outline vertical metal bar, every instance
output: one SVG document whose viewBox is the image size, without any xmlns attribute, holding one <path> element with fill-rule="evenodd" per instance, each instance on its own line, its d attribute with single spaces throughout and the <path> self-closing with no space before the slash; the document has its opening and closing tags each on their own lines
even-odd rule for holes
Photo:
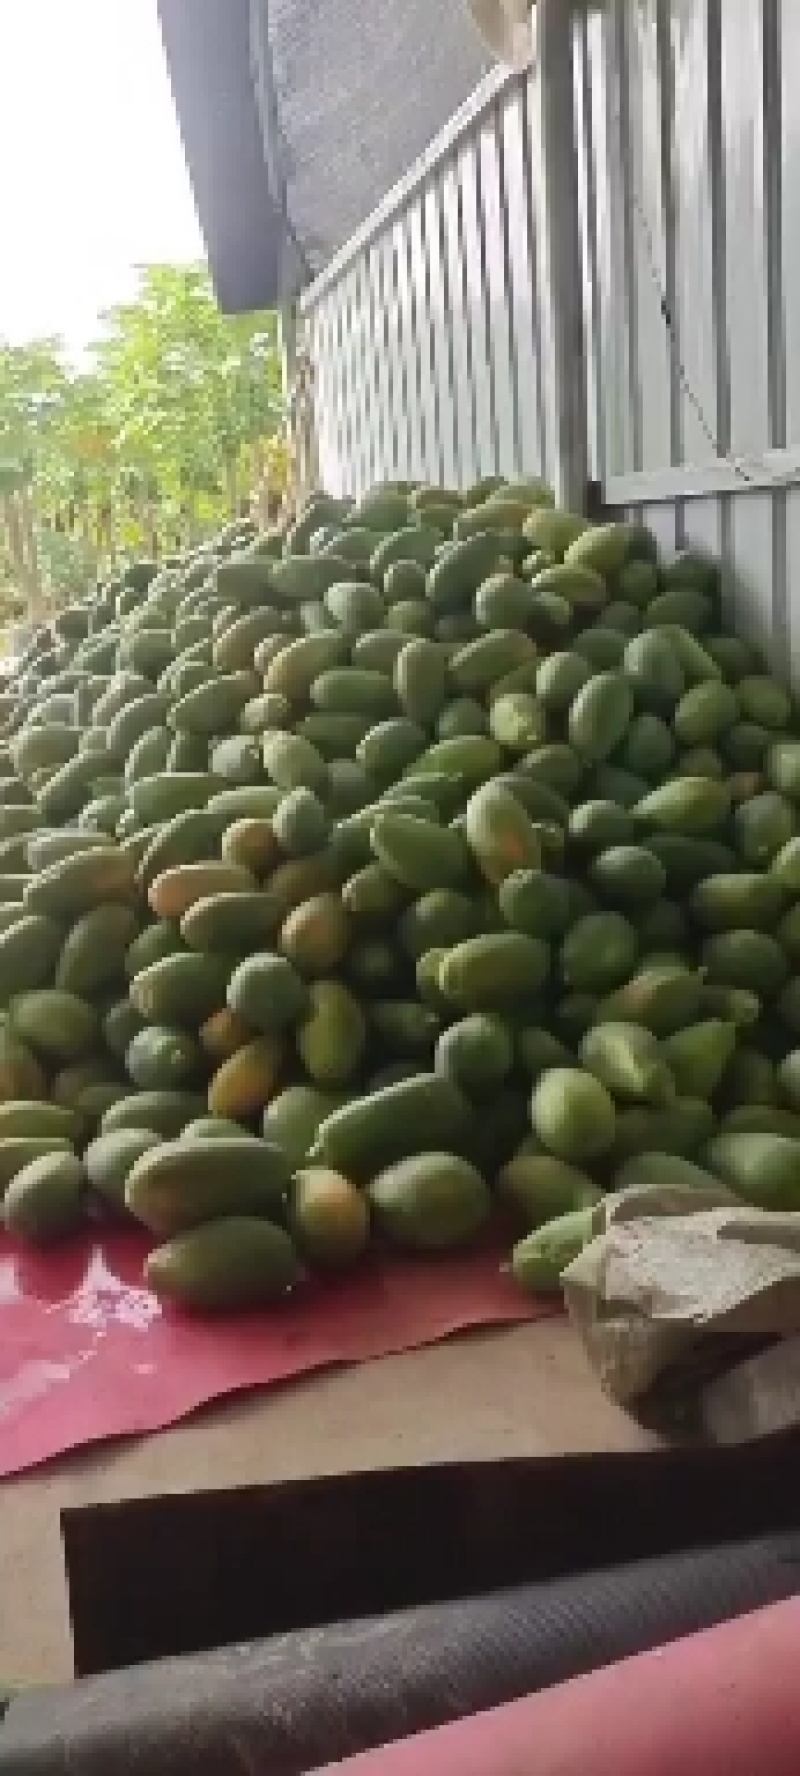
<svg viewBox="0 0 800 1776">
<path fill-rule="evenodd" d="M 363 260 L 360 255 L 355 262 L 348 280 L 348 356 L 350 372 L 351 406 L 351 425 L 355 487 L 359 494 L 364 491 L 367 483 L 367 473 L 365 459 L 365 441 L 366 384 L 361 344 L 363 320 L 361 290 L 363 270 Z"/>
<path fill-rule="evenodd" d="M 465 308 L 470 320 L 468 340 L 471 393 L 473 454 L 478 476 L 491 472 L 494 466 L 491 378 L 487 350 L 486 292 L 484 253 L 482 242 L 482 221 L 479 152 L 474 135 L 464 143 L 460 153 L 462 256 Z"/>
<path fill-rule="evenodd" d="M 432 392 L 430 377 L 429 300 L 428 272 L 424 236 L 424 185 L 415 196 L 409 215 L 409 250 L 417 380 L 417 424 L 418 442 L 415 473 L 424 481 L 435 480 L 435 437 L 433 429 Z"/>
<path fill-rule="evenodd" d="M 672 412 L 678 379 L 671 334 L 674 304 L 674 236 L 670 209 L 669 112 L 671 104 L 668 57 L 663 54 L 663 0 L 643 0 L 643 5 L 617 11 L 617 62 L 621 70 L 619 90 L 621 155 L 620 164 L 622 211 L 620 227 L 630 314 L 628 341 L 629 356 L 627 380 L 633 457 L 639 469 L 651 472 L 668 466 L 672 460 Z"/>
<path fill-rule="evenodd" d="M 278 320 L 278 330 L 281 361 L 282 391 L 284 400 L 288 397 L 294 379 L 297 351 L 298 324 L 297 307 L 296 303 L 283 303 L 279 311 Z"/>
<path fill-rule="evenodd" d="M 445 263 L 448 269 L 448 285 L 450 324 L 449 333 L 452 374 L 454 425 L 454 450 L 457 485 L 462 485 L 472 479 L 475 473 L 474 423 L 469 310 L 465 291 L 460 160 L 455 156 L 446 170 L 443 182 L 442 218 L 446 240 Z"/>
<path fill-rule="evenodd" d="M 499 446 L 497 422 L 493 341 L 492 314 L 487 245 L 486 188 L 483 146 L 486 128 L 484 123 L 478 137 L 475 152 L 475 186 L 476 234 L 478 250 L 478 286 L 477 295 L 481 321 L 480 326 L 486 370 L 486 400 L 488 424 L 488 461 L 494 473 L 499 471 Z M 479 453 L 483 461 L 482 427 L 479 442 Z"/>
<path fill-rule="evenodd" d="M 347 356 L 349 372 L 352 466 L 354 491 L 360 495 L 364 490 L 368 479 L 364 457 L 365 437 L 364 419 L 366 390 L 363 359 L 360 347 L 361 319 L 361 282 L 363 262 L 359 255 L 345 281 L 347 296 Z"/>
<path fill-rule="evenodd" d="M 519 355 L 512 278 L 511 235 L 523 219 L 517 207 L 512 211 L 509 172 L 506 154 L 505 120 L 511 105 L 516 102 L 517 94 L 507 97 L 496 120 L 502 250 L 503 280 L 507 333 L 510 410 L 505 455 L 511 472 L 519 475 L 522 465 L 520 410 Z"/>
<path fill-rule="evenodd" d="M 626 0 L 614 0 L 613 28 L 617 82 L 616 88 L 617 126 L 621 150 L 619 159 L 621 244 L 624 270 L 624 299 L 627 315 L 626 360 L 627 396 L 631 433 L 631 467 L 639 471 L 643 466 L 642 443 L 642 412 L 636 267 L 634 197 L 632 181 L 634 158 L 630 97 L 631 73 L 630 35 Z"/>
<path fill-rule="evenodd" d="M 768 364 L 770 447 L 779 448 L 786 444 L 786 364 L 783 301 L 783 197 L 783 123 L 782 119 L 783 97 L 781 75 L 781 20 L 778 0 L 763 0 L 763 97 L 764 131 L 763 137 L 767 296 Z"/>
<path fill-rule="evenodd" d="M 403 406 L 405 449 L 403 474 L 407 478 L 413 477 L 416 471 L 419 454 L 415 422 L 418 405 L 418 385 L 419 371 L 415 335 L 415 313 L 411 272 L 409 230 L 409 211 L 406 207 L 398 223 L 398 299 L 402 330 Z"/>
<path fill-rule="evenodd" d="M 779 35 L 781 83 L 781 192 L 782 316 L 784 339 L 786 441 L 794 446 L 800 437 L 800 110 L 796 102 L 797 69 L 800 64 L 800 8 L 795 0 L 781 0 Z M 789 491 L 786 500 L 786 601 L 787 651 L 795 684 L 800 684 L 800 488 Z"/>
<path fill-rule="evenodd" d="M 557 493 L 563 502 L 581 507 L 585 503 L 588 479 L 585 356 L 581 283 L 581 266 L 570 20 L 561 0 L 540 0 L 537 17 L 540 76 L 537 86 L 542 164 L 542 202 L 545 264 L 543 286 L 547 311 L 546 330 L 553 356 L 551 388 Z"/>
<path fill-rule="evenodd" d="M 475 356 L 470 295 L 468 261 L 465 239 L 465 197 L 464 184 L 467 161 L 461 152 L 458 157 L 458 175 L 456 215 L 461 288 L 464 322 L 464 367 L 466 372 L 467 396 L 469 411 L 469 443 L 468 458 L 472 466 L 471 472 L 476 478 L 480 471 L 475 379 L 474 372 Z"/>
<path fill-rule="evenodd" d="M 357 413 L 360 392 L 358 379 L 355 374 L 353 344 L 354 322 L 353 302 L 354 284 L 354 271 L 350 270 L 345 276 L 342 283 L 344 372 L 346 381 L 346 420 L 348 435 L 348 456 L 350 480 L 349 491 L 356 496 L 361 492 L 359 466 L 359 443 Z"/>
<path fill-rule="evenodd" d="M 479 291 L 483 344 L 487 378 L 488 458 L 492 473 L 500 472 L 500 448 L 498 424 L 495 358 L 496 345 L 491 261 L 498 250 L 494 227 L 495 213 L 492 207 L 493 185 L 496 191 L 496 165 L 491 165 L 492 121 L 490 117 L 483 122 L 478 135 L 475 158 L 475 178 Z"/>
<path fill-rule="evenodd" d="M 539 415 L 539 371 L 535 322 L 536 304 L 536 269 L 533 249 L 530 187 L 526 180 L 526 162 L 529 157 L 529 142 L 527 138 L 524 82 L 509 94 L 501 115 L 500 163 L 503 196 L 502 215 L 508 319 L 514 465 L 517 472 L 542 473 Z"/>
<path fill-rule="evenodd" d="M 765 250 L 767 285 L 767 365 L 770 447 L 779 448 L 786 444 L 786 416 L 787 406 L 785 333 L 783 303 L 783 148 L 781 60 L 781 20 L 779 0 L 763 0 L 763 126 Z M 775 490 L 772 497 L 772 621 L 775 638 L 774 657 L 780 669 L 785 671 L 789 649 L 787 499 L 785 490 Z"/>
<path fill-rule="evenodd" d="M 325 294 L 330 316 L 332 405 L 337 461 L 337 491 L 346 493 L 347 448 L 345 426 L 345 408 L 342 373 L 340 293 L 338 283 Z"/>
<path fill-rule="evenodd" d="M 726 345 L 725 310 L 717 307 L 714 296 L 716 240 L 720 225 L 718 186 L 720 171 L 719 11 L 713 17 L 717 0 L 694 0 L 690 21 L 672 7 L 664 23 L 670 37 L 669 52 L 665 43 L 661 57 L 669 60 L 672 89 L 670 142 L 673 189 L 675 257 L 673 315 L 682 373 L 678 378 L 680 457 L 684 463 L 706 462 L 717 452 L 717 424 Z M 681 539 L 717 549 L 717 511 L 698 510 L 696 500 L 683 502 Z M 724 269 L 724 250 L 717 262 Z M 676 355 L 672 372 L 679 370 Z"/>
<path fill-rule="evenodd" d="M 330 392 L 330 354 L 328 340 L 327 307 L 323 296 L 316 303 L 309 316 L 314 356 L 314 394 L 320 449 L 320 462 L 323 484 L 329 491 L 333 491 L 336 452 Z"/>
<path fill-rule="evenodd" d="M 332 310 L 328 292 L 322 299 L 321 311 L 322 335 L 325 369 L 326 435 L 327 440 L 328 466 L 326 482 L 332 492 L 339 493 L 341 489 L 342 457 L 340 442 L 335 359 L 335 347 Z"/>
<path fill-rule="evenodd" d="M 480 131 L 479 156 L 481 211 L 482 267 L 494 466 L 498 474 L 513 474 L 518 458 L 515 436 L 514 385 L 508 274 L 507 217 L 504 223 L 504 210 L 507 202 L 500 116 L 494 106 Z"/>
<path fill-rule="evenodd" d="M 677 261 L 681 244 L 678 239 L 678 208 L 676 194 L 676 173 L 673 150 L 674 134 L 675 88 L 672 48 L 670 0 L 656 0 L 656 42 L 659 96 L 660 144 L 660 166 L 664 243 L 664 293 L 668 318 L 669 416 L 669 451 L 671 464 L 678 464 L 684 461 L 683 420 L 683 383 L 681 369 L 683 358 L 682 317 L 678 301 Z M 675 545 L 681 548 L 684 540 L 684 502 L 678 501 L 675 508 Z"/>
<path fill-rule="evenodd" d="M 359 261 L 358 300 L 358 329 L 356 337 L 356 346 L 362 391 L 362 419 L 361 462 L 365 488 L 369 487 L 373 480 L 375 406 L 374 357 L 369 320 L 371 299 L 369 251 L 365 250 Z"/>
<path fill-rule="evenodd" d="M 342 445 L 342 462 L 341 473 L 344 490 L 347 494 L 353 494 L 353 466 L 349 380 L 346 348 L 347 334 L 347 313 L 344 280 L 336 284 L 334 295 L 337 317 L 336 346 L 339 362 L 338 370 L 339 382 L 340 426 Z"/>
<path fill-rule="evenodd" d="M 716 355 L 716 427 L 718 452 L 726 456 L 730 450 L 731 422 L 730 360 L 728 336 L 727 273 L 727 226 L 722 111 L 721 12 L 722 0 L 708 0 L 707 75 L 709 126 L 708 132 L 711 187 L 712 281 Z"/>
<path fill-rule="evenodd" d="M 422 238 L 425 274 L 425 303 L 427 318 L 428 361 L 426 374 L 428 379 L 431 444 L 431 456 L 434 478 L 443 484 L 447 477 L 442 431 L 442 381 L 446 367 L 439 350 L 445 313 L 442 295 L 442 262 L 439 205 L 440 173 L 437 169 L 437 175 L 429 181 L 423 195 L 422 210 Z"/>
<path fill-rule="evenodd" d="M 768 278 L 766 262 L 764 159 L 765 132 L 763 6 L 734 6 L 721 5 L 723 139 L 726 158 L 725 178 L 729 348 L 731 361 L 731 450 L 738 457 L 767 449 L 770 433 L 770 393 L 768 367 Z M 733 496 L 731 518 L 735 575 L 732 580 L 736 619 L 755 640 L 777 652 L 772 596 L 773 564 L 772 493 L 750 490 L 744 483 L 742 493 Z"/>
<path fill-rule="evenodd" d="M 407 329 L 407 316 L 404 312 L 404 254 L 403 217 L 394 223 L 392 231 L 392 274 L 397 374 L 395 381 L 396 390 L 399 395 L 399 408 L 396 427 L 397 446 L 396 461 L 398 474 L 405 476 L 409 474 L 411 445 L 409 425 L 408 366 L 405 343 L 405 336 Z"/>
<path fill-rule="evenodd" d="M 388 479 L 394 474 L 398 458 L 393 366 L 390 346 L 391 338 L 391 284 L 392 250 L 391 238 L 387 234 L 381 239 L 378 272 L 378 312 L 380 316 L 380 339 L 378 349 L 385 387 L 385 400 L 383 436 L 383 452 L 380 471 L 381 479 Z"/>
<path fill-rule="evenodd" d="M 460 485 L 461 473 L 460 442 L 456 385 L 455 344 L 457 323 L 456 304 L 456 282 L 451 273 L 451 265 L 448 247 L 448 212 L 452 224 L 457 203 L 454 166 L 452 162 L 444 168 L 438 190 L 439 246 L 442 270 L 442 302 L 443 332 L 445 341 L 447 388 L 450 412 L 450 428 L 449 441 L 443 417 L 442 424 L 443 463 L 448 463 L 448 450 L 451 450 L 452 478 L 455 485 Z"/>
<path fill-rule="evenodd" d="M 376 320 L 376 282 L 379 247 L 374 241 L 366 250 L 364 259 L 365 277 L 365 310 L 364 314 L 365 344 L 369 368 L 365 378 L 368 406 L 368 431 L 367 464 L 369 482 L 373 483 L 379 478 L 382 453 L 382 417 L 380 391 L 380 355 L 377 349 Z"/>
<path fill-rule="evenodd" d="M 678 306 L 676 265 L 678 252 L 673 132 L 675 93 L 671 43 L 669 0 L 657 0 L 656 25 L 657 66 L 660 103 L 660 170 L 664 239 L 664 292 L 669 318 L 669 432 L 670 464 L 683 462 L 681 363 L 682 357 L 681 315 Z"/>
<path fill-rule="evenodd" d="M 725 189 L 725 160 L 723 138 L 722 100 L 721 0 L 707 0 L 706 80 L 707 84 L 712 270 L 712 307 L 714 318 L 715 375 L 716 404 L 715 409 L 717 452 L 726 456 L 730 450 L 731 426 L 730 361 L 727 292 L 727 207 Z M 732 547 L 732 502 L 730 496 L 721 496 L 718 503 L 719 550 L 721 560 L 723 602 L 729 612 L 733 611 L 734 601 L 730 570 Z"/>
<path fill-rule="evenodd" d="M 427 450 L 426 417 L 423 402 L 423 360 L 420 311 L 421 281 L 421 242 L 417 238 L 421 197 L 418 192 L 410 201 L 406 214 L 406 271 L 408 282 L 409 326 L 411 350 L 411 396 L 409 418 L 411 441 L 410 453 L 411 475 L 425 479 Z"/>
<path fill-rule="evenodd" d="M 618 59 L 613 15 L 605 7 L 589 20 L 590 77 L 598 99 L 594 109 L 597 177 L 596 206 L 599 280 L 601 295 L 599 306 L 604 398 L 601 410 L 603 476 L 607 477 L 629 470 L 633 458 L 631 414 L 628 387 L 630 352 L 624 240 L 621 215 L 623 142 L 621 137 L 619 91 L 621 72 Z"/>
<path fill-rule="evenodd" d="M 800 7 L 795 0 L 781 0 L 779 27 L 780 74 L 781 78 L 780 109 L 781 138 L 780 159 L 782 170 L 780 199 L 782 215 L 781 246 L 781 282 L 783 293 L 783 317 L 785 377 L 785 421 L 787 442 L 794 444 L 800 439 L 800 107 L 796 102 L 797 72 L 800 62 Z"/>
<path fill-rule="evenodd" d="M 313 307 L 303 316 L 302 329 L 313 372 L 313 382 L 314 422 L 319 469 L 321 484 L 325 487 L 329 486 L 324 384 L 323 379 L 319 310 Z"/>
<path fill-rule="evenodd" d="M 604 380 L 600 304 L 602 299 L 598 265 L 597 227 L 597 196 L 595 150 L 595 129 L 589 46 L 589 22 L 587 13 L 583 10 L 575 21 L 573 43 L 576 92 L 576 138 L 578 158 L 579 210 L 581 224 L 587 391 L 587 444 L 588 472 L 591 478 L 601 481 L 604 473 L 603 428 L 602 416 Z"/>
</svg>

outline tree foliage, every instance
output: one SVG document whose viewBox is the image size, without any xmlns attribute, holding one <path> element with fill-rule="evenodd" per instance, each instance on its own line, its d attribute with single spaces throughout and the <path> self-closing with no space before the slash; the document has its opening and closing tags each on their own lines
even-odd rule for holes
<svg viewBox="0 0 800 1776">
<path fill-rule="evenodd" d="M 24 346 L 0 346 L 0 615 L 38 615 L 47 604 L 72 595 L 116 563 L 142 551 L 158 556 L 186 545 L 238 513 L 270 472 L 278 482 L 285 473 L 282 390 L 277 315 L 270 313 L 231 319 L 219 314 L 205 269 L 152 266 L 141 271 L 135 299 L 104 315 L 102 334 L 86 366 L 72 366 L 58 340 L 40 340 Z"/>
</svg>

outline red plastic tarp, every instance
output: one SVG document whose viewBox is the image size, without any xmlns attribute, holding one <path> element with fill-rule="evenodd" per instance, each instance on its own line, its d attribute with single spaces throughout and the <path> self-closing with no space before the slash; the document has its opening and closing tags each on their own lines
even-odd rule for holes
<svg viewBox="0 0 800 1776">
<path fill-rule="evenodd" d="M 24 1470 L 60 1453 L 110 1437 L 150 1432 L 177 1421 L 209 1401 L 245 1388 L 279 1383 L 327 1366 L 356 1362 L 429 1344 L 469 1328 L 526 1320 L 550 1310 L 524 1299 L 501 1269 L 501 1254 L 484 1251 L 444 1262 L 379 1262 L 335 1283 L 305 1286 L 297 1296 L 267 1312 L 206 1322 L 163 1310 L 141 1282 L 146 1246 L 137 1234 L 116 1233 L 73 1243 L 48 1254 L 23 1251 L 0 1238 L 0 1477 Z"/>
<path fill-rule="evenodd" d="M 800 1771 L 800 1685 L 796 1679 L 800 1646 L 800 1599 L 791 1599 L 520 1701 L 327 1767 L 327 1776 L 479 1776 L 797 1776 Z"/>
</svg>

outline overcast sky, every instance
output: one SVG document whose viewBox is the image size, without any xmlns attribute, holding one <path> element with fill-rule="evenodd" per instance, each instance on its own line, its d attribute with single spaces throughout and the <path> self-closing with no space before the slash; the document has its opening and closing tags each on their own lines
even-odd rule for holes
<svg viewBox="0 0 800 1776">
<path fill-rule="evenodd" d="M 195 262 L 204 255 L 162 50 L 155 0 L 0 0 L 0 191 L 3 197 L 0 242 L 0 338 L 14 342 L 56 332 L 77 354 L 96 337 L 98 313 L 130 294 L 137 264 L 154 261 Z"/>
</svg>

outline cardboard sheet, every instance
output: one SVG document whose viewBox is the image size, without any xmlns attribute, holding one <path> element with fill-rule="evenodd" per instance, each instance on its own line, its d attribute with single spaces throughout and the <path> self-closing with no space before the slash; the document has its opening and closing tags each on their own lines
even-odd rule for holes
<svg viewBox="0 0 800 1776">
<path fill-rule="evenodd" d="M 603 1199 L 594 1215 L 595 1236 L 563 1274 L 566 1303 L 603 1389 L 643 1423 L 715 1436 L 709 1405 L 721 1378 L 747 1365 L 748 1386 L 725 1390 L 725 1440 L 737 1441 L 797 1421 L 796 1340 L 800 1330 L 800 1214 L 767 1213 L 744 1205 L 721 1184 L 711 1189 L 654 1186 L 620 1191 Z M 779 1386 L 783 1351 L 794 1397 L 793 1414 L 787 1417 L 784 1399 L 776 1418 L 767 1403 L 787 1391 Z M 769 1399 L 757 1386 L 760 1353 L 770 1353 L 763 1371 Z"/>
</svg>

